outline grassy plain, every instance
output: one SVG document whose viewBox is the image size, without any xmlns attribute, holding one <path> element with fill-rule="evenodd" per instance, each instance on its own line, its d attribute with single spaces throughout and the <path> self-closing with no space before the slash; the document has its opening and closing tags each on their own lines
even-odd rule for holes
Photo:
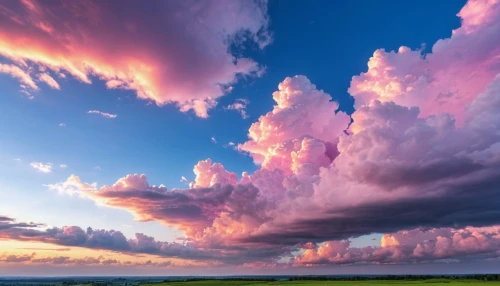
<svg viewBox="0 0 500 286">
<path fill-rule="evenodd" d="M 253 286 L 276 285 L 293 285 L 310 286 L 321 285 L 344 286 L 372 286 L 370 285 L 379 286 L 500 286 L 500 281 L 490 281 L 466 280 L 436 279 L 429 280 L 407 281 L 396 280 L 396 281 L 385 280 L 353 281 L 277 281 L 273 282 L 263 281 L 242 281 L 220 280 L 189 281 L 185 282 L 170 282 L 150 284 L 141 284 L 144 286 L 221 286 L 247 286 L 245 285 Z"/>
</svg>

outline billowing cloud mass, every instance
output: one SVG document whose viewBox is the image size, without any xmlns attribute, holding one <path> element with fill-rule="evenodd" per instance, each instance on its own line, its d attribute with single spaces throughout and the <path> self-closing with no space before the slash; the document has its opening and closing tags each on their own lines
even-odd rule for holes
<svg viewBox="0 0 500 286">
<path fill-rule="evenodd" d="M 500 239 L 499 226 L 478 228 L 469 227 L 462 229 L 443 228 L 426 230 L 415 229 L 408 231 L 401 231 L 391 234 L 385 234 L 382 238 L 380 246 L 359 248 L 350 247 L 350 241 L 329 241 L 303 249 L 303 253 L 294 260 L 295 265 L 305 265 L 309 266 L 321 264 L 336 264 L 341 265 L 362 263 L 367 264 L 373 263 L 380 264 L 436 262 L 448 262 L 460 259 L 465 261 L 477 259 L 485 259 L 498 258 L 500 254 Z"/>
<path fill-rule="evenodd" d="M 265 69 L 251 59 L 233 55 L 229 52 L 230 46 L 252 43 L 263 49 L 272 41 L 268 27 L 267 2 L 262 0 L 226 1 L 203 1 L 157 2 L 139 3 L 132 1 L 90 1 L 76 2 L 56 1 L 49 3 L 38 1 L 6 1 L 0 5 L 0 56 L 9 59 L 11 64 L 0 64 L 0 73 L 6 73 L 18 79 L 30 91 L 40 90 L 35 80 L 40 80 L 52 88 L 61 89 L 54 77 L 66 78 L 66 74 L 88 85 L 96 80 L 103 80 L 109 89 L 124 89 L 134 91 L 138 98 L 152 101 L 158 105 L 174 103 L 184 112 L 192 110 L 200 117 L 207 117 L 209 109 L 217 105 L 217 99 L 227 91 L 229 86 L 237 81 L 239 76 L 260 76 Z"/>
<path fill-rule="evenodd" d="M 500 1 L 493 0 L 485 1 L 469 1 L 459 14 L 463 26 L 453 31 L 451 38 L 438 41 L 427 55 L 402 46 L 398 52 L 377 51 L 369 61 L 367 72 L 353 78 L 349 91 L 355 99 L 356 111 L 350 116 L 339 110 L 339 104 L 327 93 L 319 89 L 305 76 L 287 77 L 273 94 L 276 105 L 249 128 L 248 141 L 238 144 L 238 149 L 252 157 L 259 167 L 254 173 L 244 172 L 240 177 L 209 158 L 194 166 L 195 179 L 188 188 L 167 190 L 165 186 L 150 185 L 145 174 L 127 175 L 108 187 L 85 183 L 74 174 L 64 182 L 48 185 L 49 189 L 81 196 L 107 206 L 129 210 L 140 221 L 158 221 L 183 231 L 190 246 L 198 253 L 211 249 L 210 258 L 226 263 L 272 263 L 291 266 L 437 262 L 500 258 L 500 209 L 500 37 Z M 351 238 L 373 233 L 385 233 L 379 247 L 351 248 Z M 132 247 L 130 240 L 123 238 L 114 247 Z M 87 233 L 82 230 L 83 246 L 92 247 Z M 10 238 L 23 240 L 25 236 L 15 236 L 17 231 L 3 231 Z M 55 241 L 46 230 L 41 237 Z M 66 235 L 56 237 L 64 246 Z M 3 226 L 15 223 L 5 220 Z"/>
<path fill-rule="evenodd" d="M 368 63 L 368 71 L 358 76 L 353 77 L 349 92 L 355 99 L 355 106 L 360 107 L 370 103 L 374 98 L 383 102 L 391 101 L 404 106 L 415 106 L 420 108 L 422 117 L 438 114 L 444 112 L 451 114 L 461 124 L 465 119 L 465 107 L 471 103 L 486 87 L 500 71 L 500 47 L 497 36 L 500 32 L 499 1 L 495 0 L 478 0 L 468 2 L 458 15 L 462 20 L 461 27 L 453 31 L 450 38 L 437 41 L 433 46 L 431 52 L 422 56 L 421 50 L 412 50 L 407 47 L 400 47 L 398 51 L 387 52 L 382 49 L 376 51 Z"/>
</svg>

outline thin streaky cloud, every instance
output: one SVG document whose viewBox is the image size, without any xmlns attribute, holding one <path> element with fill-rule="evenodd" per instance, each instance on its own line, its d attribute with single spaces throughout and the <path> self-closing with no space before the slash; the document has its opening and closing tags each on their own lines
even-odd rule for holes
<svg viewBox="0 0 500 286">
<path fill-rule="evenodd" d="M 91 114 L 96 114 L 100 115 L 105 118 L 112 119 L 116 118 L 117 116 L 117 114 L 113 114 L 109 113 L 96 110 L 90 110 L 86 113 Z"/>
</svg>

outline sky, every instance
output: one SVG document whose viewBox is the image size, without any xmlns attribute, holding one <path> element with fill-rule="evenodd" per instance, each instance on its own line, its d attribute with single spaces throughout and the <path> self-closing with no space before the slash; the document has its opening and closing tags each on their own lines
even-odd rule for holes
<svg viewBox="0 0 500 286">
<path fill-rule="evenodd" d="M 266 274 L 377 274 L 494 272 L 500 265 L 500 42 L 500 0 L 443 1 L 297 1 L 220 1 L 9 1 L 0 4 L 0 275 L 42 276 L 65 275 L 209 275 Z"/>
</svg>

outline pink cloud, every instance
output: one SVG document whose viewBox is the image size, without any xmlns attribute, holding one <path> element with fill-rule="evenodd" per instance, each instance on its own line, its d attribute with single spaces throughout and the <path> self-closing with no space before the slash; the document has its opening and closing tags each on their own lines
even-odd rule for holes
<svg viewBox="0 0 500 286">
<path fill-rule="evenodd" d="M 262 163 L 268 157 L 273 155 L 268 153 L 268 148 L 273 148 L 290 140 L 296 139 L 303 136 L 310 136 L 322 141 L 331 142 L 335 142 L 337 139 L 347 127 L 350 121 L 350 117 L 343 112 L 335 113 L 339 107 L 337 102 L 331 101 L 331 96 L 321 90 L 316 89 L 316 86 L 303 76 L 296 76 L 292 78 L 287 78 L 279 84 L 279 90 L 273 93 L 273 98 L 277 104 L 275 105 L 273 110 L 265 115 L 260 117 L 258 122 L 253 123 L 248 134 L 250 140 L 238 147 L 242 150 L 250 153 L 256 162 Z"/>
<path fill-rule="evenodd" d="M 477 259 L 496 258 L 500 257 L 500 236 L 497 228 L 472 228 L 468 227 L 463 229 L 444 228 L 424 230 L 416 229 L 389 234 L 385 234 L 382 238 L 380 246 L 359 248 L 350 247 L 350 241 L 331 241 L 322 243 L 313 248 L 304 248 L 302 254 L 295 258 L 295 265 L 339 264 L 337 265 L 360 264 L 424 263 L 455 260 L 466 261 Z"/>
<path fill-rule="evenodd" d="M 69 3 L 63 2 L 22 1 L 1 3 L 0 55 L 11 60 L 15 66 L 4 66 L 0 69 L 27 83 L 33 89 L 38 89 L 26 72 L 32 66 L 47 68 L 60 75 L 66 74 L 88 84 L 97 79 L 105 81 L 108 88 L 116 88 L 134 91 L 138 98 L 151 101 L 159 105 L 176 104 L 183 113 L 193 109 L 198 117 L 207 117 L 209 109 L 217 105 L 217 98 L 223 96 L 227 86 L 237 82 L 238 75 L 261 76 L 263 68 L 252 59 L 235 56 L 228 52 L 230 45 L 251 41 L 263 48 L 271 42 L 268 26 L 267 4 L 263 1 L 185 1 L 179 2 L 138 4 L 130 1 L 114 1 L 107 3 L 91 1 Z M 56 89 L 55 81 L 42 74 L 40 79 Z M 150 30 L 155 28 L 159 33 Z"/>
<path fill-rule="evenodd" d="M 207 159 L 199 162 L 194 167 L 193 171 L 196 176 L 195 181 L 190 184 L 190 188 L 205 187 L 211 187 L 217 184 L 230 184 L 234 185 L 237 184 L 238 178 L 236 174 L 225 170 L 222 164 L 218 163 L 212 163 L 211 159 Z"/>
<path fill-rule="evenodd" d="M 420 108 L 422 117 L 433 115 L 443 112 L 449 113 L 455 117 L 459 123 L 463 123 L 466 106 L 472 102 L 478 93 L 482 92 L 487 85 L 500 71 L 500 43 L 496 35 L 500 33 L 500 27 L 499 23 L 500 15 L 499 1 L 495 0 L 489 1 L 469 1 L 458 14 L 462 21 L 462 26 L 453 31 L 450 38 L 437 41 L 432 48 L 432 53 L 426 54 L 424 58 L 419 50 L 413 50 L 403 46 L 397 51 L 386 52 L 382 49 L 376 51 L 368 63 L 368 71 L 358 76 L 353 77 L 349 92 L 355 99 L 356 108 L 369 104 L 371 100 L 388 101 L 393 101 L 397 104 L 410 107 L 415 106 Z"/>
<path fill-rule="evenodd" d="M 40 89 L 39 88 L 35 82 L 29 74 L 29 73 L 23 70 L 17 66 L 13 65 L 4 64 L 0 64 L 0 73 L 8 74 L 15 78 L 17 78 L 20 82 L 22 84 L 30 88 L 35 91 Z"/>
<path fill-rule="evenodd" d="M 40 81 L 42 81 L 46 83 L 49 86 L 54 89 L 56 89 L 60 90 L 60 86 L 57 82 L 56 80 L 46 73 L 40 73 L 38 77 Z"/>
</svg>

